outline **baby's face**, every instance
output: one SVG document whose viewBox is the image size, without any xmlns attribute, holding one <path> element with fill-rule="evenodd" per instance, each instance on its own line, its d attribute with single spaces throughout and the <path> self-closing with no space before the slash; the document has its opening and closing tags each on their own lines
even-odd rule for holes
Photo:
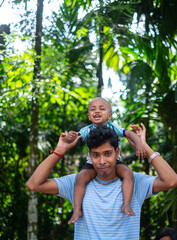
<svg viewBox="0 0 177 240">
<path fill-rule="evenodd" d="M 102 125 L 106 125 L 108 121 L 109 120 L 110 120 L 112 116 L 110 104 L 104 99 L 100 98 L 98 98 L 93 100 L 92 100 L 89 106 L 89 110 L 88 117 L 90 121 L 94 124 L 94 126 Z"/>
</svg>

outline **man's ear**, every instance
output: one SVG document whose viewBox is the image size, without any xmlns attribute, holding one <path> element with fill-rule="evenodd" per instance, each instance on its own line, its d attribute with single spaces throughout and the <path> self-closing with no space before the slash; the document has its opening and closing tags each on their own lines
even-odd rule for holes
<svg viewBox="0 0 177 240">
<path fill-rule="evenodd" d="M 120 150 L 118 146 L 116 149 L 116 158 L 120 157 L 119 156 L 119 154 Z"/>
</svg>

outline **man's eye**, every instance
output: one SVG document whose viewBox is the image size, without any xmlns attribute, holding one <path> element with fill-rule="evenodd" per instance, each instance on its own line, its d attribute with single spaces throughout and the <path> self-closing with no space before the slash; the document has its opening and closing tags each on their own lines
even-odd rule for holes
<svg viewBox="0 0 177 240">
<path fill-rule="evenodd" d="M 98 157 L 98 154 L 97 153 L 93 153 L 93 157 Z"/>
<path fill-rule="evenodd" d="M 106 156 L 110 156 L 111 154 L 111 152 L 106 152 L 105 154 Z"/>
</svg>

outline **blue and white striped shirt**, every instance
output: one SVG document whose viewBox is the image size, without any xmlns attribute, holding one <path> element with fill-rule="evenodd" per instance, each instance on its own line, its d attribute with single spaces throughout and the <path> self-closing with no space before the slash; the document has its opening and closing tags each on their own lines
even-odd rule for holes
<svg viewBox="0 0 177 240">
<path fill-rule="evenodd" d="M 77 240 L 126 240 L 131 239 L 138 240 L 140 231 L 140 217 L 141 207 L 144 200 L 153 195 L 152 191 L 153 183 L 156 177 L 154 177 L 139 173 L 134 173 L 134 187 L 132 199 L 131 206 L 136 215 L 137 216 L 129 216 L 121 212 L 122 203 L 123 203 L 122 185 L 122 181 L 119 179 L 115 182 L 108 185 L 102 185 L 94 180 L 90 181 L 87 185 L 82 207 L 83 209 L 83 215 L 75 224 L 75 228 L 74 239 Z M 70 175 L 55 179 L 58 185 L 59 192 L 58 196 L 68 199 L 73 205 L 74 187 L 76 174 Z"/>
</svg>

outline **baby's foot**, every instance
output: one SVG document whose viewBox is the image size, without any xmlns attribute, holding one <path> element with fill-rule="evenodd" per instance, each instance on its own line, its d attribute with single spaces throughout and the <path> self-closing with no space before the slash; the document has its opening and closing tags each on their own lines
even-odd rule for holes
<svg viewBox="0 0 177 240">
<path fill-rule="evenodd" d="M 135 216 L 135 214 L 132 210 L 130 206 L 130 204 L 126 203 L 125 202 L 122 206 L 121 211 L 128 215 Z"/>
<path fill-rule="evenodd" d="M 72 216 L 70 220 L 69 219 L 68 224 L 72 224 L 76 222 L 79 218 L 83 216 L 83 214 L 81 210 L 77 211 L 74 211 Z"/>
</svg>

